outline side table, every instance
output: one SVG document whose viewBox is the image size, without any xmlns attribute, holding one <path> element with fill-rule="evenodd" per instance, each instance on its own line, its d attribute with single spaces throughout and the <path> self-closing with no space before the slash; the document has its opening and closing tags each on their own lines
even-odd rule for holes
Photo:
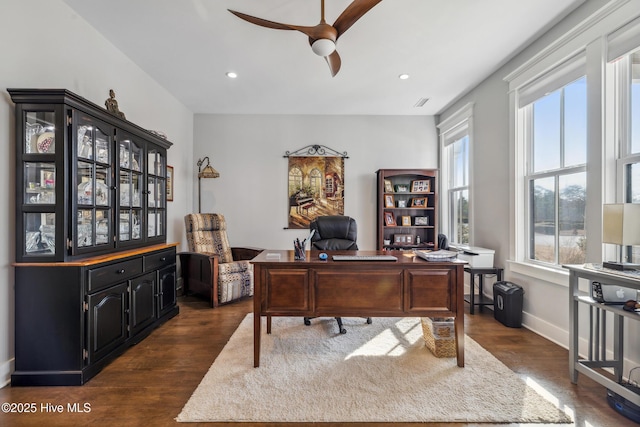
<svg viewBox="0 0 640 427">
<path fill-rule="evenodd" d="M 474 268 L 476 267 L 465 266 L 464 271 L 470 274 L 470 294 L 466 294 L 464 297 L 465 301 L 470 304 L 470 314 L 474 314 L 474 308 L 477 304 L 481 312 L 484 305 L 493 305 L 493 300 L 483 295 L 484 279 L 484 275 L 495 274 L 497 278 L 497 281 L 502 281 L 503 275 L 503 268 L 490 267 Z M 478 276 L 478 291 L 479 289 L 478 301 L 475 301 L 475 277 Z"/>
</svg>

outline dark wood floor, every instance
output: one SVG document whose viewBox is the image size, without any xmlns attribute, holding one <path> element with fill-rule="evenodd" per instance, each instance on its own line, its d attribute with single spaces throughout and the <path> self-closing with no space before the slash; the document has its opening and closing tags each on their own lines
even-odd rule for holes
<svg viewBox="0 0 640 427">
<path fill-rule="evenodd" d="M 0 390 L 0 402 L 35 403 L 39 409 L 37 414 L 12 414 L 0 413 L 0 426 L 154 426 L 177 425 L 175 419 L 239 323 L 252 308 L 251 300 L 247 300 L 212 309 L 204 302 L 191 297 L 180 299 L 180 314 L 152 333 L 147 339 L 130 349 L 82 387 L 5 387 Z M 560 406 L 575 415 L 576 425 L 594 427 L 636 425 L 611 409 L 607 404 L 604 388 L 581 375 L 578 385 L 572 385 L 568 378 L 568 356 L 566 350 L 525 329 L 508 328 L 493 319 L 491 310 L 469 316 L 468 305 L 465 320 L 466 333 L 522 377 L 531 379 L 557 400 Z M 66 413 L 67 404 L 90 404 L 90 413 Z M 40 408 L 48 403 L 65 406 L 65 413 L 45 413 Z M 432 426 L 458 426 L 474 424 L 428 424 Z M 419 425 L 420 424 L 375 424 L 381 426 Z M 250 426 L 265 426 L 276 424 L 258 423 Z M 322 426 L 338 426 L 338 422 Z M 360 423 L 352 423 L 350 427 L 358 427 Z"/>
</svg>

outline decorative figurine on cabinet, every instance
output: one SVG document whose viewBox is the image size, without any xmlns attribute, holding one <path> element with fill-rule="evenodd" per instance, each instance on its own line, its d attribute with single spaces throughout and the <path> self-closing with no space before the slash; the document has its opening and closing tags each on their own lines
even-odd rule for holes
<svg viewBox="0 0 640 427">
<path fill-rule="evenodd" d="M 109 97 L 105 102 L 106 109 L 111 113 L 123 119 L 126 119 L 125 114 L 119 110 L 118 102 L 115 98 L 115 93 L 113 89 L 110 89 L 109 93 Z"/>
</svg>

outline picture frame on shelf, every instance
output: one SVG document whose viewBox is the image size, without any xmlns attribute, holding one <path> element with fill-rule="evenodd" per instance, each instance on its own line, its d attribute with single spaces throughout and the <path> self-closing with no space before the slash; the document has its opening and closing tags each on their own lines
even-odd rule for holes
<svg viewBox="0 0 640 427">
<path fill-rule="evenodd" d="M 393 212 L 384 212 L 385 224 L 385 225 L 390 226 L 396 226 L 395 219 Z"/>
<path fill-rule="evenodd" d="M 393 188 L 392 182 L 390 180 L 386 179 L 384 181 L 385 188 L 385 192 L 390 193 L 394 191 Z"/>
<path fill-rule="evenodd" d="M 174 178 L 174 167 L 172 166 L 167 165 L 166 180 L 166 193 L 167 201 L 173 201 L 174 199 L 173 193 L 174 185 L 173 186 Z"/>
<path fill-rule="evenodd" d="M 395 192 L 402 193 L 408 192 L 409 190 L 409 186 L 405 184 L 399 184 L 395 185 Z"/>
<path fill-rule="evenodd" d="M 396 203 L 398 208 L 406 208 L 407 206 L 407 201 L 403 199 L 404 200 L 397 200 Z"/>
<path fill-rule="evenodd" d="M 425 197 L 421 198 L 412 198 L 410 207 L 425 208 L 427 207 L 427 198 Z"/>
<path fill-rule="evenodd" d="M 413 243 L 413 235 L 409 234 L 394 234 L 394 243 L 398 245 L 409 245 Z"/>
<path fill-rule="evenodd" d="M 391 208 L 395 207 L 395 205 L 394 196 L 390 194 L 387 194 L 383 197 L 385 197 L 385 208 Z"/>
<path fill-rule="evenodd" d="M 426 179 L 427 180 L 415 180 L 411 181 L 411 192 L 416 193 L 427 193 L 431 191 L 430 184 L 430 180 Z"/>
<path fill-rule="evenodd" d="M 418 216 L 414 217 L 414 225 L 419 226 L 428 226 L 429 224 L 429 217 L 425 216 Z"/>
<path fill-rule="evenodd" d="M 402 226 L 411 226 L 411 216 L 402 216 Z"/>
</svg>

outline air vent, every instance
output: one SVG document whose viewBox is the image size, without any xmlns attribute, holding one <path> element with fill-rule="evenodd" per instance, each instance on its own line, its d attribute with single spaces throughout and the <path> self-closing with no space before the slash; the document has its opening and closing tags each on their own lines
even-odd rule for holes
<svg viewBox="0 0 640 427">
<path fill-rule="evenodd" d="M 415 107 L 423 107 L 429 99 L 430 98 L 420 98 L 414 106 Z"/>
</svg>

